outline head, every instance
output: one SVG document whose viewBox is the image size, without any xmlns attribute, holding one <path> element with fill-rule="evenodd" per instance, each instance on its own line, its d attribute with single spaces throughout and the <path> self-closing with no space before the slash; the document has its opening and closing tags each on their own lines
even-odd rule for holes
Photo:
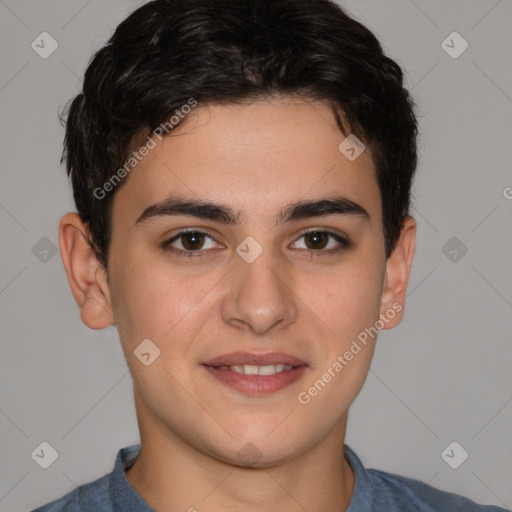
<svg viewBox="0 0 512 512">
<path fill-rule="evenodd" d="M 247 442 L 260 448 L 262 464 L 271 464 L 306 451 L 346 421 L 347 409 L 359 391 L 368 371 L 379 328 L 390 328 L 400 322 L 414 249 L 415 224 L 409 214 L 411 185 L 416 165 L 416 120 L 400 67 L 385 54 L 373 33 L 328 0 L 274 0 L 270 1 L 154 0 L 143 5 L 118 26 L 108 44 L 97 52 L 86 71 L 83 90 L 70 104 L 67 119 L 64 155 L 78 213 L 64 215 L 60 227 L 61 252 L 73 293 L 81 308 L 82 321 L 95 330 L 116 324 L 133 377 L 142 436 L 161 427 L 199 451 L 233 463 Z M 221 383 L 207 363 L 233 352 L 289 354 L 301 361 L 300 377 L 278 392 L 248 394 Z M 137 356 L 141 341 L 149 339 L 143 347 L 152 363 L 145 366 Z M 283 399 L 293 412 L 284 422 Z"/>
</svg>

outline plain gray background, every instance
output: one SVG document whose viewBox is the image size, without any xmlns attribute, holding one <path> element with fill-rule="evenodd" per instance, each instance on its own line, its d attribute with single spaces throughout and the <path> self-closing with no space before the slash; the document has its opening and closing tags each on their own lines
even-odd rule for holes
<svg viewBox="0 0 512 512">
<path fill-rule="evenodd" d="M 368 466 L 413 477 L 482 502 L 512 508 L 512 221 L 512 60 L 512 2 L 508 0 L 349 0 L 340 3 L 377 34 L 388 53 L 402 65 L 419 110 L 421 130 L 420 161 L 414 189 L 414 215 L 418 222 L 417 252 L 413 267 L 404 322 L 393 331 L 382 331 L 367 383 L 351 409 L 347 442 Z M 117 24 L 141 2 L 124 0 L 58 0 L 46 1 L 0 0 L 0 61 L 1 161 L 0 220 L 2 233 L 0 279 L 1 356 L 0 419 L 1 444 L 0 511 L 18 512 L 33 509 L 111 471 L 118 448 L 139 442 L 130 378 L 115 328 L 95 332 L 82 325 L 58 253 L 52 255 L 60 215 L 74 208 L 70 188 L 59 162 L 63 133 L 56 114 L 81 86 L 80 80 L 92 53 L 105 43 Z M 43 440 L 51 444 L 60 455 L 48 469 L 39 468 L 30 455 Z M 453 470 L 440 455 L 455 440 L 470 454 L 466 462 Z M 58 50 L 43 60 L 30 45 L 44 31 L 58 41 Z M 468 42 L 468 49 L 455 59 L 441 45 L 454 30 Z M 463 48 L 460 36 L 451 36 L 445 43 L 453 54 Z"/>
</svg>

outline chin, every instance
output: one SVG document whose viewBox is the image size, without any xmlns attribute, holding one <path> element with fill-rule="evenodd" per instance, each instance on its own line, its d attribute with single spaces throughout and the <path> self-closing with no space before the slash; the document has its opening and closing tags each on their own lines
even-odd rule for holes
<svg viewBox="0 0 512 512">
<path fill-rule="evenodd" d="M 243 435 L 239 429 L 237 437 L 225 439 L 222 444 L 218 444 L 210 445 L 211 455 L 220 460 L 234 466 L 250 468 L 268 468 L 280 465 L 306 450 L 306 446 L 301 447 L 301 441 L 294 436 L 284 430 L 280 432 L 271 432 L 276 426 L 275 421 L 272 427 L 254 433 L 254 429 L 248 429 Z"/>
<path fill-rule="evenodd" d="M 281 447 L 270 447 L 261 443 L 251 441 L 247 441 L 240 449 L 235 452 L 231 449 L 228 453 L 219 454 L 218 458 L 231 465 L 239 467 L 244 467 L 250 469 L 256 468 L 261 469 L 275 467 L 281 465 L 293 457 L 293 451 L 286 450 Z"/>
</svg>

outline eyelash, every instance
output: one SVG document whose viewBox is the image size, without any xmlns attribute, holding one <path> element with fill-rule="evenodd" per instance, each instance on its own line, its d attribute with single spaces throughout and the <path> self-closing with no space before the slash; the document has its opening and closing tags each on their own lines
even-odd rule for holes
<svg viewBox="0 0 512 512">
<path fill-rule="evenodd" d="M 323 234 L 327 234 L 332 239 L 338 242 L 341 245 L 333 249 L 299 249 L 303 251 L 309 251 L 311 254 L 311 258 L 326 255 L 337 253 L 345 250 L 351 247 L 351 243 L 346 239 L 336 233 L 327 230 L 317 229 L 311 229 L 302 233 L 294 242 L 296 242 L 305 236 L 312 233 Z M 205 252 L 209 250 L 186 251 L 179 249 L 170 248 L 170 244 L 181 238 L 187 234 L 192 233 L 203 235 L 210 239 L 216 241 L 213 237 L 206 232 L 194 229 L 182 231 L 161 244 L 161 246 L 164 250 L 172 253 L 184 258 L 199 257 L 203 257 Z"/>
</svg>

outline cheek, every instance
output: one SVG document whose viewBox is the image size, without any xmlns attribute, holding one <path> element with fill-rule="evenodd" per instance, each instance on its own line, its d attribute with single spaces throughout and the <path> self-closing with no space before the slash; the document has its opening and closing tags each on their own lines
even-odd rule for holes
<svg viewBox="0 0 512 512">
<path fill-rule="evenodd" d="M 151 258 L 148 251 L 133 251 L 133 256 L 126 258 L 123 266 L 118 266 L 116 275 L 112 279 L 112 294 L 114 313 L 121 327 L 120 331 L 123 343 L 131 347 L 136 345 L 146 338 L 152 339 L 160 346 L 164 347 L 173 339 L 178 353 L 180 344 L 184 348 L 185 339 L 177 339 L 184 325 L 190 329 L 189 320 L 194 317 L 196 328 L 200 325 L 197 321 L 197 317 L 211 301 L 215 293 L 214 289 L 222 274 L 218 272 L 205 273 L 196 278 L 184 272 L 176 266 L 172 266 L 162 257 Z M 188 337 L 193 340 L 194 332 L 188 331 Z"/>
<path fill-rule="evenodd" d="M 382 273 L 380 268 L 374 264 L 369 265 L 360 262 L 335 269 L 330 273 L 321 277 L 317 276 L 302 279 L 300 296 L 307 297 L 306 303 L 318 317 L 340 341 L 351 339 L 367 327 L 374 324 L 379 317 L 382 285 Z"/>
<path fill-rule="evenodd" d="M 306 416 L 306 423 L 311 418 L 322 417 L 325 425 L 331 425 L 338 421 L 342 412 L 347 410 L 360 391 L 367 376 L 373 355 L 377 338 L 377 331 L 372 329 L 379 318 L 381 281 L 379 272 L 375 272 L 375 266 L 355 266 L 340 271 L 321 282 L 310 283 L 309 290 L 314 292 L 315 297 L 313 309 L 319 320 L 317 326 L 322 332 L 317 351 L 321 355 L 297 397 L 298 407 Z M 313 420 L 308 426 L 313 429 L 317 428 Z"/>
<path fill-rule="evenodd" d="M 317 318 L 317 328 L 321 330 L 321 342 L 316 350 L 321 356 L 317 361 L 298 401 L 309 410 L 332 416 L 333 421 L 336 414 L 348 407 L 360 390 L 366 377 L 373 355 L 378 332 L 375 328 L 375 324 L 379 318 L 384 262 L 378 262 L 361 254 L 352 258 L 329 275 L 303 280 L 302 294 L 308 298 L 307 304 Z M 332 404 L 337 404 L 333 409 Z"/>
</svg>

